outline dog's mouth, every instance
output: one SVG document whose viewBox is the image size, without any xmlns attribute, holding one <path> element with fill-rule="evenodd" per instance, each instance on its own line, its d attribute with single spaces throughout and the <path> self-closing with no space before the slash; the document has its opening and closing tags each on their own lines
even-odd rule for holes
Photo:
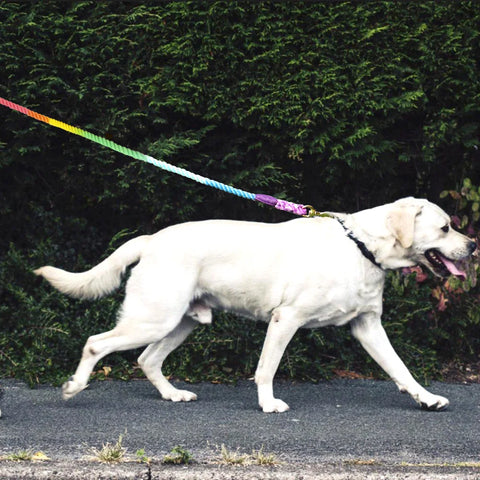
<svg viewBox="0 0 480 480">
<path fill-rule="evenodd" d="M 428 261 L 433 272 L 438 275 L 442 277 L 447 277 L 450 275 L 454 275 L 465 280 L 467 276 L 466 272 L 462 268 L 459 264 L 441 254 L 438 250 L 434 249 L 430 249 L 425 252 L 425 257 Z"/>
</svg>

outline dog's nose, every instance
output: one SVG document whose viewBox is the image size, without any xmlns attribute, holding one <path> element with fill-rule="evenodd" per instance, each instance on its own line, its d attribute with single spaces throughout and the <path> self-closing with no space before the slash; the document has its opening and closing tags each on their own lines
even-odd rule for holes
<svg viewBox="0 0 480 480">
<path fill-rule="evenodd" d="M 468 248 L 471 255 L 477 248 L 477 246 L 476 242 L 472 241 L 471 241 L 468 246 Z"/>
</svg>

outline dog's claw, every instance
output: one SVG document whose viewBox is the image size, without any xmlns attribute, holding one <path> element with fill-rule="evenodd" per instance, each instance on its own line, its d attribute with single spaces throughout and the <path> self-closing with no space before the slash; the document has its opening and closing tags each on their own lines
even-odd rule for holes
<svg viewBox="0 0 480 480">
<path fill-rule="evenodd" d="M 438 397 L 438 400 L 434 403 L 429 404 L 425 402 L 420 402 L 420 405 L 422 409 L 429 411 L 442 411 L 448 408 L 449 402 L 446 398 L 442 397 Z"/>
<path fill-rule="evenodd" d="M 78 384 L 74 381 L 73 377 L 70 377 L 70 379 L 62 385 L 62 398 L 65 400 L 69 400 L 81 391 L 88 387 L 88 384 L 83 386 L 82 386 Z"/>
<path fill-rule="evenodd" d="M 429 411 L 442 411 L 448 408 L 448 404 L 443 405 L 438 403 L 431 405 L 427 405 L 426 403 L 422 403 L 421 406 L 422 409 Z"/>
</svg>

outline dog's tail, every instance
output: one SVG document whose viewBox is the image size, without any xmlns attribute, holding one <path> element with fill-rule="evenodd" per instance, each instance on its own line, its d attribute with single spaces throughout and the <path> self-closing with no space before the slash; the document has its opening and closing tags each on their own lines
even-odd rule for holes
<svg viewBox="0 0 480 480">
<path fill-rule="evenodd" d="M 122 276 L 128 266 L 140 259 L 142 251 L 148 242 L 150 237 L 146 235 L 132 239 L 120 247 L 106 259 L 91 269 L 87 271 L 79 273 L 73 273 L 57 268 L 50 266 L 45 266 L 33 271 L 37 275 L 42 276 L 53 286 L 62 292 L 76 298 L 85 299 L 95 299 L 106 295 L 120 286 Z"/>
</svg>

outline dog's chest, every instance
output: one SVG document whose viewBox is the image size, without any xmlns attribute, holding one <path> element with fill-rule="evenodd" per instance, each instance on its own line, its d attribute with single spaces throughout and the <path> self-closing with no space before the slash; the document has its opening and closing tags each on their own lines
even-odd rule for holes
<svg viewBox="0 0 480 480">
<path fill-rule="evenodd" d="M 369 269 L 362 278 L 347 278 L 334 284 L 315 289 L 306 289 L 294 303 L 295 307 L 304 314 L 305 322 L 303 326 L 307 328 L 316 328 L 329 325 L 341 326 L 347 323 L 362 314 L 374 312 L 381 316 L 382 306 L 382 298 L 384 283 L 384 274 L 380 269 Z"/>
</svg>

